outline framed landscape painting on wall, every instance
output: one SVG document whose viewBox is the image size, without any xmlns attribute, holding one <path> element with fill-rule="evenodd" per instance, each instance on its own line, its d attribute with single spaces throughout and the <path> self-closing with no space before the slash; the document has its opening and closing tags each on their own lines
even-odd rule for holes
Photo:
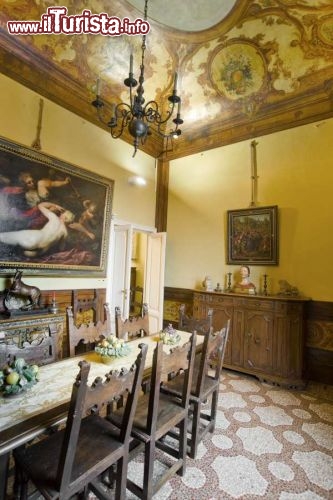
<svg viewBox="0 0 333 500">
<path fill-rule="evenodd" d="M 0 138 L 0 272 L 8 274 L 13 268 L 28 269 L 30 274 L 84 275 L 106 277 L 106 269 L 114 182 L 96 174 L 19 144 Z"/>
<path fill-rule="evenodd" d="M 235 210 L 227 211 L 227 263 L 231 264 L 274 265 L 278 264 L 278 206 L 269 206 L 265 207 Z"/>
</svg>

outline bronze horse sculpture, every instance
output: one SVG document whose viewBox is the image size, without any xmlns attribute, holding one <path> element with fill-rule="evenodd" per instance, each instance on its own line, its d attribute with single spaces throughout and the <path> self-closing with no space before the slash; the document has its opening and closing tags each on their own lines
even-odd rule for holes
<svg viewBox="0 0 333 500">
<path fill-rule="evenodd" d="M 12 295 L 20 297 L 23 299 L 28 298 L 29 302 L 22 306 L 21 309 L 28 310 L 37 307 L 39 304 L 40 295 L 41 295 L 40 289 L 35 286 L 31 286 L 24 283 L 21 281 L 23 271 L 16 270 L 11 287 L 8 290 L 7 296 Z"/>
</svg>

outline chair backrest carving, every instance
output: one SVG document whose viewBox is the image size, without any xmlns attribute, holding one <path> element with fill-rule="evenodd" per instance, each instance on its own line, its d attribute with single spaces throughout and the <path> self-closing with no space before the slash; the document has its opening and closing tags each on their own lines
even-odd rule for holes
<svg viewBox="0 0 333 500">
<path fill-rule="evenodd" d="M 131 339 L 131 338 L 142 337 L 149 335 L 149 319 L 148 308 L 147 304 L 143 304 L 142 315 L 134 316 L 130 316 L 129 318 L 125 319 L 122 318 L 120 308 L 118 307 L 115 308 L 115 316 L 116 336 L 127 341 Z"/>
<path fill-rule="evenodd" d="M 72 308 L 73 312 L 74 322 L 76 326 L 80 326 L 82 324 L 89 324 L 90 322 L 97 323 L 98 321 L 103 322 L 107 319 L 104 306 L 102 300 L 101 290 L 97 289 L 93 289 L 93 295 L 91 295 L 91 290 L 87 291 L 78 290 L 74 289 L 72 292 Z"/>
<path fill-rule="evenodd" d="M 100 339 L 110 335 L 111 333 L 111 326 L 109 309 L 108 304 L 104 304 L 106 319 L 104 322 L 98 321 L 96 324 L 91 321 L 87 324 L 82 324 L 78 327 L 75 325 L 73 313 L 71 306 L 67 308 L 68 331 L 69 343 L 69 355 L 73 356 L 80 350 L 90 350 Z"/>
<path fill-rule="evenodd" d="M 223 364 L 225 351 L 229 333 L 230 325 L 230 320 L 228 320 L 227 326 L 216 332 L 213 332 L 213 328 L 205 337 L 199 363 L 196 362 L 194 370 L 192 388 L 192 394 L 199 397 L 204 389 L 205 377 L 210 367 L 214 368 L 212 376 L 218 383 Z"/>
<path fill-rule="evenodd" d="M 102 407 L 106 407 L 122 398 L 126 401 L 124 415 L 121 425 L 118 440 L 125 444 L 125 449 L 129 447 L 129 442 L 137 400 L 139 394 L 147 351 L 147 345 L 142 344 L 136 361 L 129 370 L 111 371 L 106 374 L 104 382 L 99 376 L 90 387 L 87 382 L 90 368 L 89 362 L 79 361 L 80 370 L 74 382 L 65 431 L 57 472 L 57 482 L 59 491 L 66 492 L 71 482 L 76 449 L 80 436 L 81 421 L 87 417 L 92 421 L 87 421 L 86 425 L 94 426 L 93 419 L 99 415 L 99 411 Z M 95 467 L 101 467 L 98 463 Z"/>
<path fill-rule="evenodd" d="M 154 351 L 151 381 L 151 387 L 149 397 L 149 403 L 147 421 L 147 430 L 151 432 L 155 429 L 158 412 L 158 405 L 161 383 L 167 383 L 171 376 L 173 377 L 181 373 L 184 374 L 183 381 L 182 393 L 179 404 L 183 409 L 188 407 L 191 385 L 193 371 L 196 342 L 196 333 L 194 332 L 188 342 L 182 346 L 173 347 L 168 354 L 163 349 L 163 341 L 158 341 Z"/>
<path fill-rule="evenodd" d="M 200 319 L 195 318 L 190 316 L 185 313 L 185 304 L 181 304 L 179 310 L 178 329 L 184 331 L 191 332 L 195 331 L 199 334 L 205 334 L 209 332 L 212 327 L 213 309 L 208 309 L 206 318 Z"/>
</svg>

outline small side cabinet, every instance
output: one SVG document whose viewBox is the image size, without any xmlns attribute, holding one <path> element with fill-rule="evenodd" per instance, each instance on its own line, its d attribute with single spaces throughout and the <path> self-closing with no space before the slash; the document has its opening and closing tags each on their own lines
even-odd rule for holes
<svg viewBox="0 0 333 500">
<path fill-rule="evenodd" d="M 304 355 L 304 318 L 305 304 L 310 299 L 297 297 L 293 298 L 276 296 L 247 296 L 232 293 L 194 292 L 193 314 L 199 318 L 205 317 L 208 309 L 213 308 L 213 325 L 216 330 L 225 326 L 227 319 L 231 319 L 231 328 L 223 366 L 231 369 L 255 375 L 262 380 L 289 387 L 300 388 L 306 386 L 303 377 L 304 367 L 303 363 Z"/>
<path fill-rule="evenodd" d="M 65 315 L 60 313 L 56 314 L 40 314 L 22 315 L 0 320 L 0 367 L 4 365 L 7 361 L 8 356 L 12 356 L 21 357 L 30 363 L 45 364 L 56 361 L 62 357 L 62 343 L 65 330 Z"/>
</svg>

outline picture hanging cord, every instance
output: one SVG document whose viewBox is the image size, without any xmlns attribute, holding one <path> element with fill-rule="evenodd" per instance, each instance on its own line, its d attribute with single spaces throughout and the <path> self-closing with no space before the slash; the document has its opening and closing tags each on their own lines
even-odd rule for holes
<svg viewBox="0 0 333 500">
<path fill-rule="evenodd" d="M 257 202 L 257 187 L 258 183 L 257 168 L 257 163 L 256 146 L 259 144 L 254 139 L 251 143 L 251 201 L 249 206 L 252 207 L 256 207 L 258 203 Z"/>
<path fill-rule="evenodd" d="M 36 137 L 31 146 L 35 149 L 37 150 L 41 150 L 41 145 L 40 138 L 42 125 L 43 109 L 44 103 L 43 99 L 40 99 L 39 102 L 39 111 L 37 127 L 36 133 Z"/>
</svg>

